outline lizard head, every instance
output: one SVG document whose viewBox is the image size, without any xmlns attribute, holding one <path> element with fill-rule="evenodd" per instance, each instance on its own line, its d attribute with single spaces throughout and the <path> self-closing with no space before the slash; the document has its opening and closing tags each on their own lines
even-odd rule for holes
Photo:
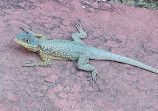
<svg viewBox="0 0 158 111">
<path fill-rule="evenodd" d="M 19 44 L 24 47 L 31 51 L 35 52 L 38 51 L 38 44 L 39 38 L 35 37 L 34 35 L 27 32 L 22 32 L 20 33 L 16 36 L 14 40 Z"/>
</svg>

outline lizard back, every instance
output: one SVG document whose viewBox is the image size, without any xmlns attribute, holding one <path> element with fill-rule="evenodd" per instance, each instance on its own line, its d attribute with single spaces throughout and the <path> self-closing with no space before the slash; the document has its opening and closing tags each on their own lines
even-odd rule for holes
<svg viewBox="0 0 158 111">
<path fill-rule="evenodd" d="M 39 40 L 39 46 L 40 50 L 41 50 L 45 53 L 51 55 L 49 56 L 53 56 L 65 58 L 73 60 L 78 59 L 80 55 L 84 54 L 88 54 L 88 49 L 87 45 L 75 42 L 76 41 L 63 40 L 57 39 L 53 39 L 55 40 Z"/>
</svg>

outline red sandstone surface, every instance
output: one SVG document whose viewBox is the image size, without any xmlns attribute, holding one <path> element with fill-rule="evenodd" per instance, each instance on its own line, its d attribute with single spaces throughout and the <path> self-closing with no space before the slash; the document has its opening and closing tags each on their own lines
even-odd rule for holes
<svg viewBox="0 0 158 111">
<path fill-rule="evenodd" d="M 158 69 L 158 11 L 126 6 L 126 5 L 109 2 L 108 3 L 102 2 L 97 3 L 92 0 L 25 0 L 1 0 L 0 3 L 0 111 L 158 111 L 158 75 L 142 69 L 128 65 L 109 61 L 97 61 L 91 60 L 89 63 L 97 67 L 99 73 L 104 79 L 98 79 L 98 82 L 103 91 L 99 92 L 97 85 L 86 80 L 90 72 L 86 72 L 76 69 L 76 61 L 64 61 L 52 60 L 52 67 L 22 67 L 23 64 L 32 60 L 40 61 L 40 58 L 35 54 L 27 50 L 19 45 L 14 41 L 14 37 L 20 32 L 19 26 L 23 26 L 27 28 L 32 28 L 35 32 L 47 35 L 49 39 L 57 38 L 71 40 L 71 34 L 78 31 L 74 27 L 74 21 L 81 20 L 82 26 L 85 30 L 89 29 L 87 38 L 84 41 L 87 45 L 96 47 L 124 56 L 132 58 L 152 66 Z"/>
</svg>

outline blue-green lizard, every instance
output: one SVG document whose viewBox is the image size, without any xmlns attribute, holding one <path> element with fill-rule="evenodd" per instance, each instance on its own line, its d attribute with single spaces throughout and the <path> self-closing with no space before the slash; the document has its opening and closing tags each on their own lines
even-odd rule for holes
<svg viewBox="0 0 158 111">
<path fill-rule="evenodd" d="M 45 36 L 41 34 L 37 34 L 30 30 L 29 30 L 22 28 L 24 31 L 20 33 L 15 37 L 15 41 L 24 47 L 31 51 L 35 52 L 41 57 L 42 61 L 43 62 L 35 62 L 27 63 L 23 66 L 51 66 L 51 59 L 75 60 L 79 60 L 78 61 L 77 65 L 78 69 L 86 71 L 92 71 L 91 78 L 94 81 L 96 81 L 96 77 L 98 74 L 98 72 L 96 68 L 92 65 L 88 64 L 89 59 L 102 60 L 109 60 L 118 62 L 125 63 L 153 72 L 158 74 L 158 70 L 152 67 L 132 59 L 115 54 L 96 48 L 88 46 L 81 40 L 87 36 L 87 31 L 85 31 L 82 29 L 80 24 L 76 23 L 75 25 L 79 32 L 80 33 L 73 33 L 72 36 L 73 41 L 67 40 L 58 40 L 60 39 L 48 40 Z"/>
</svg>

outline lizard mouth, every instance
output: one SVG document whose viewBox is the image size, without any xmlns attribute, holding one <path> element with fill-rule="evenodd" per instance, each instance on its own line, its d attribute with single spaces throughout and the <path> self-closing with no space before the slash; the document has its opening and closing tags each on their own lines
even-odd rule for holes
<svg viewBox="0 0 158 111">
<path fill-rule="evenodd" d="M 23 47 L 30 45 L 22 41 L 17 39 L 18 38 L 14 38 L 14 41 L 23 46 L 25 46 Z"/>
<path fill-rule="evenodd" d="M 26 46 L 28 46 L 28 44 L 24 42 L 19 40 L 16 38 L 14 38 L 14 41 L 21 45 L 25 47 Z"/>
<path fill-rule="evenodd" d="M 17 38 L 14 38 L 14 41 L 18 43 L 19 43 Z"/>
</svg>

